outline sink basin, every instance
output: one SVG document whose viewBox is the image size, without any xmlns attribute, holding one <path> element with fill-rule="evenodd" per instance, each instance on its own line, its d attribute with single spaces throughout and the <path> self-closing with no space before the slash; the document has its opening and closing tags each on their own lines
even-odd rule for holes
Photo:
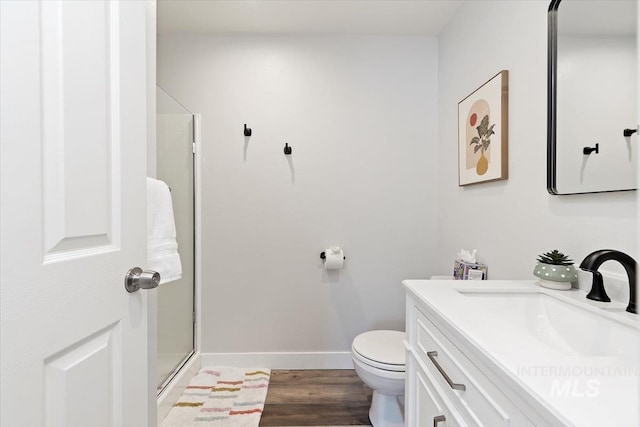
<svg viewBox="0 0 640 427">
<path fill-rule="evenodd" d="M 517 292 L 468 290 L 457 290 L 462 296 L 474 299 L 474 307 L 482 311 L 482 319 L 515 330 L 521 336 L 525 334 L 558 351 L 571 355 L 589 357 L 613 357 L 637 361 L 639 353 L 637 329 L 624 322 L 617 321 L 614 314 L 604 312 L 579 301 L 567 300 L 542 292 Z"/>
</svg>

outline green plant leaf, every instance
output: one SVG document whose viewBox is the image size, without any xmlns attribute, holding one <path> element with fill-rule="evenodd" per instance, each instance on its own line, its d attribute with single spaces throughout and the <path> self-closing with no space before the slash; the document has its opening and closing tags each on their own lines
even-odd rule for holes
<svg viewBox="0 0 640 427">
<path fill-rule="evenodd" d="M 477 128 L 478 134 L 482 137 L 486 136 L 487 134 L 489 123 L 489 116 L 485 115 L 482 120 L 480 124 Z"/>
<path fill-rule="evenodd" d="M 552 250 L 554 251 L 549 252 L 539 255 L 537 261 L 548 264 L 568 266 L 573 264 L 573 260 L 561 252 L 557 250 Z"/>
<path fill-rule="evenodd" d="M 473 137 L 470 143 L 470 145 L 474 144 L 478 144 L 480 141 L 481 140 L 477 137 Z"/>
</svg>

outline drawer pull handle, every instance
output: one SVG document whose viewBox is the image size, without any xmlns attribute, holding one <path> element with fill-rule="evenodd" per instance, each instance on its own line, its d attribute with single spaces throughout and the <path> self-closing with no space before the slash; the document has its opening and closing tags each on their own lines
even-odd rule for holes
<svg viewBox="0 0 640 427">
<path fill-rule="evenodd" d="M 440 415 L 435 417 L 434 416 L 433 423 L 433 427 L 437 427 L 437 425 L 441 422 L 442 422 L 446 421 L 446 417 L 444 415 Z"/>
<path fill-rule="evenodd" d="M 437 351 L 430 351 L 426 354 L 432 362 L 440 373 L 445 379 L 449 385 L 452 389 L 465 391 L 467 387 L 463 384 L 458 384 L 453 382 L 448 375 L 440 365 L 435 358 L 438 354 Z"/>
</svg>

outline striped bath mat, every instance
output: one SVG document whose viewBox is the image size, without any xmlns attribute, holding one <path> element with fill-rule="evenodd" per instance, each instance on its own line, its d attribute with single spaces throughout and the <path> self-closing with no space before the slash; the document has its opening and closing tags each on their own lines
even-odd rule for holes
<svg viewBox="0 0 640 427">
<path fill-rule="evenodd" d="M 270 375 L 270 369 L 251 369 L 224 367 L 202 368 L 198 374 L 194 377 L 183 394 L 163 421 L 160 427 L 202 427 L 206 426 L 233 427 L 258 427 L 265 401 Z"/>
</svg>

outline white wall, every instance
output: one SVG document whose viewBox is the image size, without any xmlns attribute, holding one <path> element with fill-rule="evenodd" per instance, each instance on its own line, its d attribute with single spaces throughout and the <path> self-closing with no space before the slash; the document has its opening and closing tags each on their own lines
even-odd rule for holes
<svg viewBox="0 0 640 427">
<path fill-rule="evenodd" d="M 604 248 L 620 249 L 638 259 L 636 245 L 636 192 L 564 196 L 550 196 L 546 190 L 546 107 L 547 1 L 475 1 L 465 3 L 439 37 L 439 92 L 438 109 L 439 127 L 438 266 L 443 270 L 449 267 L 460 248 L 477 248 L 482 260 L 488 263 L 490 278 L 531 279 L 536 254 L 556 247 L 565 251 L 577 262 L 593 250 Z M 509 69 L 509 180 L 460 188 L 457 177 L 457 103 L 501 69 Z M 608 261 L 603 268 L 618 271 L 617 267 Z"/>
<path fill-rule="evenodd" d="M 192 111 L 202 114 L 202 260 L 202 352 L 348 352 L 354 335 L 372 328 L 404 329 L 404 296 L 401 279 L 426 277 L 437 272 L 432 262 L 436 256 L 437 134 L 437 41 L 429 37 L 240 37 L 169 36 L 158 38 L 158 83 Z M 342 272 L 329 274 L 321 268 L 320 252 L 330 245 L 341 245 L 348 259 Z M 241 131 L 245 122 L 253 129 L 253 136 L 246 139 Z M 282 154 L 285 141 L 294 149 L 291 157 Z"/>
</svg>

